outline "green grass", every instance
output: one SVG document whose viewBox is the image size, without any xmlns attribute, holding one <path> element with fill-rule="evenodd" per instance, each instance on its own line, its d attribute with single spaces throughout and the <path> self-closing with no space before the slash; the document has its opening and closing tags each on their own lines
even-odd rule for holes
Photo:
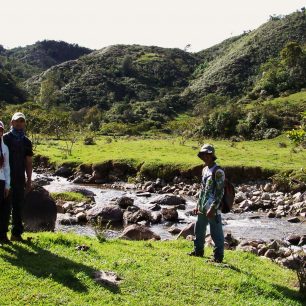
<svg viewBox="0 0 306 306">
<path fill-rule="evenodd" d="M 127 138 L 117 138 L 110 143 L 106 141 L 107 137 L 101 137 L 96 140 L 96 145 L 89 146 L 85 146 L 81 140 L 75 144 L 71 156 L 66 157 L 61 148 L 64 144 L 60 141 L 46 141 L 37 146 L 36 153 L 50 157 L 51 161 L 57 164 L 63 164 L 64 162 L 85 163 L 96 163 L 108 160 L 127 160 L 132 161 L 135 165 L 139 165 L 144 162 L 148 165 L 178 165 L 180 168 L 185 169 L 202 163 L 197 157 L 199 145 L 196 141 L 188 141 L 183 145 L 180 138 L 156 139 L 145 139 L 133 137 Z M 264 169 L 275 170 L 284 170 L 299 169 L 305 165 L 306 155 L 306 151 L 302 150 L 295 153 L 292 152 L 292 146 L 286 136 L 283 135 L 272 140 L 250 141 L 239 142 L 234 144 L 227 140 L 217 140 L 205 139 L 205 143 L 211 143 L 215 145 L 219 164 L 223 166 L 258 166 Z M 281 142 L 285 143 L 288 147 L 282 149 L 277 145 Z"/>
<path fill-rule="evenodd" d="M 54 192 L 50 194 L 54 200 L 71 201 L 79 202 L 83 202 L 88 200 L 88 198 L 80 193 L 76 192 Z"/>
<path fill-rule="evenodd" d="M 114 240 L 100 244 L 96 239 L 77 236 L 72 234 L 52 233 L 35 234 L 31 243 L 25 244 L 16 243 L 0 248 L 0 285 L 0 305 L 30 305 L 193 305 L 303 305 L 296 286 L 297 278 L 294 272 L 280 267 L 270 261 L 248 253 L 225 251 L 225 265 L 214 265 L 206 262 L 201 258 L 191 258 L 185 254 L 192 248 L 191 243 L 185 240 L 156 242 L 137 242 Z M 95 270 L 115 271 L 123 280 L 118 288 L 111 288 L 97 284 L 92 280 L 92 275 Z M 78 251 L 74 248 L 79 244 L 86 244 L 91 248 L 86 252 Z M 206 255 L 211 255 L 212 250 L 208 249 Z"/>
<path fill-rule="evenodd" d="M 161 56 L 159 54 L 155 53 L 148 53 L 141 55 L 137 60 L 137 62 L 144 63 L 150 62 L 153 61 L 159 61 L 161 60 Z"/>
<path fill-rule="evenodd" d="M 269 106 L 273 107 L 290 109 L 294 108 L 299 109 L 305 109 L 306 107 L 306 91 L 302 91 L 285 97 L 281 97 L 275 98 L 271 100 L 268 100 L 257 103 L 253 101 L 253 102 L 246 105 L 245 107 L 250 110 L 252 109 L 256 109 L 258 106 L 258 104 L 264 106 Z"/>
</svg>

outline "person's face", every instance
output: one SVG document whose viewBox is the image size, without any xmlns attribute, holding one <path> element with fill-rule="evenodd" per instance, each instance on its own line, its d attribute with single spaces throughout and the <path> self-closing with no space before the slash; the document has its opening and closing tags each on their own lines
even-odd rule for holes
<svg viewBox="0 0 306 306">
<path fill-rule="evenodd" d="M 4 130 L 1 126 L 0 128 L 0 137 L 2 137 L 4 133 Z"/>
<path fill-rule="evenodd" d="M 213 161 L 213 154 L 207 153 L 201 153 L 200 152 L 199 157 L 205 164 L 205 165 L 209 165 L 209 164 L 213 163 L 214 159 Z"/>
<path fill-rule="evenodd" d="M 25 120 L 23 118 L 19 118 L 19 119 L 12 121 L 11 122 L 12 126 L 16 129 L 19 130 L 23 130 L 25 127 Z"/>
</svg>

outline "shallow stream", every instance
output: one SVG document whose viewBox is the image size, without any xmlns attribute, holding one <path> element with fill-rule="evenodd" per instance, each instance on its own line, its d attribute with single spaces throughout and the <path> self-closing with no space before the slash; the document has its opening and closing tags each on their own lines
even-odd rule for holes
<svg viewBox="0 0 306 306">
<path fill-rule="evenodd" d="M 233 237 L 243 239 L 261 239 L 266 241 L 272 239 L 281 239 L 293 234 L 301 235 L 306 233 L 306 222 L 300 223 L 289 223 L 286 218 L 278 219 L 267 218 L 264 214 L 250 212 L 238 214 L 231 213 L 223 215 L 224 231 L 232 233 Z M 147 208 L 150 201 L 155 195 L 148 198 L 137 196 L 135 190 L 123 191 L 112 189 L 103 189 L 96 185 L 84 185 L 74 184 L 61 177 L 55 177 L 51 184 L 43 187 L 50 192 L 59 192 L 70 191 L 77 187 L 81 187 L 94 192 L 96 204 L 107 205 L 111 199 L 125 195 L 134 199 L 134 204 L 142 208 Z M 184 228 L 188 223 L 196 220 L 196 216 L 187 216 L 185 213 L 193 209 L 196 203 L 194 199 L 186 198 L 187 201 L 186 210 L 178 210 L 180 222 L 174 224 L 177 228 Z M 96 235 L 94 229 L 88 225 L 73 225 L 69 226 L 57 224 L 56 231 L 62 231 L 66 232 L 71 231 L 83 235 L 92 236 Z M 157 224 L 150 227 L 152 231 L 161 236 L 162 239 L 174 239 L 176 236 L 169 233 L 168 230 L 173 223 L 165 223 L 163 224 Z M 119 235 L 123 228 L 118 228 L 107 232 L 107 236 L 115 237 Z"/>
</svg>

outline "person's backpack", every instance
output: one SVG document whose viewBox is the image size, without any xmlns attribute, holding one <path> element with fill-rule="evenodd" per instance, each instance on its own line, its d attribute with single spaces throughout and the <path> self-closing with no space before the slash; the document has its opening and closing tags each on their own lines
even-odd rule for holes
<svg viewBox="0 0 306 306">
<path fill-rule="evenodd" d="M 231 210 L 233 206 L 235 195 L 235 189 L 232 183 L 225 177 L 224 186 L 224 194 L 222 198 L 220 206 L 222 214 L 223 213 L 229 213 Z M 224 171 L 221 167 L 217 166 L 213 169 L 212 178 L 215 185 L 215 175 L 217 170 L 221 169 Z"/>
</svg>

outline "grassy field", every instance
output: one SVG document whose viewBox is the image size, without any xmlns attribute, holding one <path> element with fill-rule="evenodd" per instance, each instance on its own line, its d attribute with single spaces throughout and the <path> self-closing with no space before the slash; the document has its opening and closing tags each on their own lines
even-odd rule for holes
<svg viewBox="0 0 306 306">
<path fill-rule="evenodd" d="M 303 305 L 302 300 L 296 287 L 297 278 L 294 272 L 280 267 L 270 261 L 251 254 L 233 251 L 226 251 L 225 258 L 225 264 L 216 265 L 205 262 L 203 258 L 191 258 L 185 253 L 191 249 L 191 243 L 185 240 L 156 242 L 133 242 L 118 240 L 107 241 L 101 244 L 96 239 L 77 236 L 72 234 L 52 233 L 35 234 L 32 241 L 26 244 L 16 243 L 0 247 L 0 291 L 0 305 L 139 305 L 282 305 Z M 123 280 L 117 288 L 112 288 L 95 283 L 91 276 L 95 270 L 115 271 Z M 74 248 L 80 244 L 85 244 L 90 247 L 88 251 L 79 251 Z M 206 256 L 211 255 L 212 250 L 208 249 Z"/>
<path fill-rule="evenodd" d="M 263 101 L 259 103 L 254 102 L 247 105 L 246 104 L 246 109 L 253 109 L 258 108 L 259 105 L 269 106 L 273 106 L 281 108 L 285 108 L 289 109 L 293 107 L 297 110 L 305 110 L 306 104 L 306 94 L 305 90 L 285 97 L 280 97 L 269 100 Z"/>
<path fill-rule="evenodd" d="M 72 150 L 72 155 L 67 156 L 62 149 L 65 145 L 63 141 L 45 140 L 40 143 L 36 149 L 36 153 L 50 157 L 51 161 L 57 164 L 61 164 L 65 162 L 88 163 L 96 163 L 108 160 L 128 160 L 132 161 L 136 164 L 146 163 L 178 165 L 182 169 L 201 164 L 201 162 L 197 157 L 197 153 L 200 145 L 194 141 L 188 141 L 182 145 L 180 138 L 145 139 L 133 137 L 125 137 L 113 139 L 108 137 L 101 137 L 97 139 L 95 145 L 84 145 L 80 135 L 80 140 L 75 144 Z M 280 170 L 299 169 L 305 165 L 306 155 L 306 150 L 292 151 L 292 146 L 284 134 L 283 135 L 271 140 L 249 141 L 235 143 L 225 140 L 214 140 L 206 139 L 205 143 L 211 143 L 215 146 L 219 164 L 223 166 L 258 166 L 264 169 Z M 278 143 L 284 143 L 288 146 L 282 149 Z"/>
</svg>

